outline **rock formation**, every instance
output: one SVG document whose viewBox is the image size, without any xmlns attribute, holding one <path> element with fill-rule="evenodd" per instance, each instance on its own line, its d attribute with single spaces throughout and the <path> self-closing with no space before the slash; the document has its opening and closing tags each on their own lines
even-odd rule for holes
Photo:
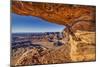
<svg viewBox="0 0 100 67">
<path fill-rule="evenodd" d="M 79 5 L 72 5 L 62 4 L 54 3 L 56 4 L 50 3 L 46 3 L 32 2 L 16 1 L 12 1 L 12 7 L 11 5 L 12 12 L 21 15 L 32 16 L 36 16 L 48 21 L 52 23 L 61 24 L 59 25 L 64 25 L 67 27 L 64 29 L 65 37 L 66 37 L 65 40 L 66 44 L 60 47 L 53 47 L 53 49 L 49 48 L 51 49 L 42 50 L 44 51 L 40 52 L 35 48 L 33 49 L 29 49 L 26 51 L 25 52 L 26 48 L 23 48 L 23 53 L 22 50 L 21 52 L 22 48 L 19 48 L 19 50 L 13 50 L 13 53 L 14 57 L 11 64 L 15 66 L 18 65 L 25 65 L 40 64 L 44 64 L 61 63 L 70 62 L 87 61 L 95 61 L 96 59 L 96 54 L 95 56 L 96 51 L 95 34 L 95 22 L 96 24 L 95 17 L 95 6 Z M 73 37 L 77 37 L 82 40 L 77 41 L 73 39 Z M 19 60 L 19 56 L 21 57 Z M 46 45 L 49 44 L 48 42 Z M 69 34 L 69 36 L 66 35 Z M 22 54 L 20 55 L 18 53 Z M 80 31 L 83 30 L 85 31 Z M 15 55 L 17 54 L 18 54 L 19 55 Z M 67 41 L 68 39 L 68 43 Z"/>
<path fill-rule="evenodd" d="M 71 29 L 76 30 L 80 29 L 83 30 L 95 30 L 95 6 L 89 6 L 83 5 L 85 6 L 81 5 L 70 5 L 62 4 L 54 3 L 56 4 L 50 3 L 45 3 L 33 2 L 17 1 L 12 1 L 12 12 L 20 15 L 35 16 L 39 17 L 50 22 L 58 24 L 65 25 L 67 24 L 74 27 Z M 76 29 L 73 29 L 74 28 Z"/>
</svg>

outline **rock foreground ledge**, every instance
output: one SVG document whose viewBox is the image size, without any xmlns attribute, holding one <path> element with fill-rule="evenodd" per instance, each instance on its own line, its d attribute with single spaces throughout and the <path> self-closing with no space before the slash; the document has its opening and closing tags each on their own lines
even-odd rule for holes
<svg viewBox="0 0 100 67">
<path fill-rule="evenodd" d="M 77 37 L 81 38 L 81 41 L 76 41 L 72 39 L 72 36 L 70 36 L 70 38 L 69 42 L 62 46 L 58 47 L 53 47 L 54 49 L 49 48 L 49 49 L 43 47 L 37 48 L 34 47 L 30 49 L 29 47 L 23 48 L 25 47 L 22 47 L 17 49 L 13 49 L 11 64 L 11 65 L 15 66 L 24 65 L 33 65 L 48 64 L 52 64 L 61 63 L 78 62 L 83 61 L 81 62 L 91 61 L 95 61 L 96 59 L 96 51 L 95 36 L 95 32 L 79 31 L 78 31 L 75 33 Z M 46 45 L 47 44 L 43 45 L 46 46 Z M 51 43 L 50 45 L 52 45 Z"/>
</svg>

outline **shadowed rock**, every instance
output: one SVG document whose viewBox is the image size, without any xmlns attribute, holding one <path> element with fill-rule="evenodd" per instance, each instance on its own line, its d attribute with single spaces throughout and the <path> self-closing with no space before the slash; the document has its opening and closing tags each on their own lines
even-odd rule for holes
<svg viewBox="0 0 100 67">
<path fill-rule="evenodd" d="M 76 23 L 79 22 L 82 24 L 86 26 L 85 29 L 86 30 L 91 29 L 91 28 L 88 24 L 84 24 L 83 21 L 85 22 L 86 21 L 90 21 L 89 25 L 90 24 L 92 24 L 95 28 L 94 24 L 91 23 L 95 23 L 95 6 L 75 5 L 60 4 L 54 3 L 56 4 L 50 3 L 45 3 L 31 2 L 17 1 L 13 1 L 12 4 L 12 12 L 13 12 L 20 15 L 32 16 L 36 16 L 48 21 L 54 23 L 58 24 L 65 25 L 67 24 L 71 26 Z M 76 27 L 78 30 L 77 24 Z M 82 23 L 81 22 L 82 20 Z"/>
<path fill-rule="evenodd" d="M 76 35 L 72 32 L 78 30 L 82 29 L 80 30 L 91 31 L 95 31 L 95 6 L 89 6 L 83 5 L 85 6 L 81 5 L 72 5 L 62 4 L 54 3 L 56 4 L 50 3 L 46 3 L 32 2 L 16 1 L 12 1 L 12 12 L 13 12 L 20 15 L 32 16 L 36 16 L 48 21 L 52 23 L 54 23 L 64 25 L 68 28 L 70 28 L 69 33 L 70 31 L 70 33 L 73 37 L 75 40 L 80 40 L 75 36 Z M 70 27 L 67 27 L 68 26 Z"/>
</svg>

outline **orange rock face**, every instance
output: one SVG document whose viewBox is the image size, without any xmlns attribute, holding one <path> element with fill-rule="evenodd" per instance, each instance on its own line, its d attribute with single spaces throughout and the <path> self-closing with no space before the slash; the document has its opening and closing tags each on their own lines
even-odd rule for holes
<svg viewBox="0 0 100 67">
<path fill-rule="evenodd" d="M 54 44 L 55 42 L 52 43 L 47 41 L 43 42 L 41 42 L 40 46 L 41 46 L 40 48 L 32 47 L 23 47 L 17 48 L 12 50 L 12 54 L 11 65 L 17 66 L 18 65 L 28 65 L 37 64 L 35 65 L 42 64 L 52 64 L 59 63 L 72 62 L 89 61 L 95 61 L 96 59 L 96 41 L 95 43 L 96 36 L 95 29 L 96 25 L 95 16 L 95 6 L 75 5 L 60 4 L 46 3 L 32 2 L 14 1 L 13 0 L 11 8 L 12 6 L 12 12 L 20 15 L 33 16 L 39 17 L 52 23 L 60 24 L 61 25 L 65 25 L 67 28 L 64 29 L 65 38 L 62 39 L 64 40 L 61 40 L 65 42 L 65 44 L 63 45 L 58 47 L 54 46 Z M 80 39 L 81 40 L 77 40 L 74 38 L 73 37 Z M 72 32 L 75 31 L 77 32 Z M 44 48 L 47 47 L 49 48 Z M 68 28 L 69 27 L 69 30 Z"/>
<path fill-rule="evenodd" d="M 86 28 L 84 29 L 83 27 L 83 30 L 89 30 L 87 29 L 91 30 L 91 28 L 94 28 L 95 30 L 95 6 L 75 5 L 59 4 L 55 3 L 57 4 L 49 3 L 45 3 L 31 2 L 15 1 L 13 1 L 12 4 L 12 12 L 16 13 L 17 14 L 23 15 L 36 16 L 48 21 L 54 23 L 64 25 L 69 24 L 67 25 L 72 25 L 78 23 L 76 22 L 80 22 L 84 27 L 85 24 Z M 78 27 L 77 25 L 73 26 L 77 29 L 80 28 L 78 24 Z M 87 23 L 88 20 L 90 23 Z M 92 27 L 89 26 L 93 25 L 92 26 Z"/>
</svg>

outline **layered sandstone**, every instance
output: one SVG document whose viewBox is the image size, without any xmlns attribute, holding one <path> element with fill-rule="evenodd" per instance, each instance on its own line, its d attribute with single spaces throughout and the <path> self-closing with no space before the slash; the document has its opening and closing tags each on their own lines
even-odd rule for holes
<svg viewBox="0 0 100 67">
<path fill-rule="evenodd" d="M 20 15 L 35 16 L 39 17 L 50 22 L 58 24 L 65 25 L 67 24 L 72 26 L 73 25 L 77 23 L 78 22 L 80 22 L 78 23 L 82 25 L 75 25 L 74 28 L 78 29 L 89 30 L 95 30 L 95 6 L 89 6 L 83 5 L 85 6 L 81 5 L 71 5 L 61 4 L 55 3 L 57 4 L 49 3 L 45 3 L 31 2 L 17 1 L 13 1 L 12 4 L 12 12 Z M 86 26 L 85 28 L 81 26 Z"/>
<path fill-rule="evenodd" d="M 64 25 L 68 24 L 67 25 L 71 26 L 72 31 L 77 31 L 73 33 L 77 36 L 75 37 L 82 39 L 78 41 L 77 41 L 72 38 L 74 37 L 70 33 L 63 31 L 66 32 L 64 33 L 69 35 L 65 42 L 66 42 L 63 46 L 57 47 L 51 47 L 54 49 L 44 49 L 41 47 L 40 49 L 34 48 L 30 49 L 24 48 L 23 47 L 15 50 L 13 52 L 12 65 L 25 65 L 40 64 L 44 64 L 61 63 L 70 62 L 87 61 L 95 61 L 96 59 L 96 51 L 95 34 L 95 6 L 91 6 L 73 5 L 59 4 L 47 3 L 29 2 L 17 1 L 13 1 L 12 4 L 12 12 L 21 15 L 32 16 L 36 16 L 48 21 L 52 23 L 54 23 Z M 47 46 L 48 44 L 53 45 L 49 43 L 48 43 L 44 45 Z M 85 31 L 82 31 L 83 30 Z"/>
<path fill-rule="evenodd" d="M 40 48 L 33 47 L 31 49 L 29 45 L 29 47 L 24 47 L 13 49 L 12 58 L 11 57 L 12 61 L 11 59 L 11 65 L 15 66 L 20 65 L 33 65 L 48 64 L 63 63 L 75 62 L 86 61 L 95 61 L 96 59 L 96 53 L 95 55 L 96 51 L 95 36 L 95 32 L 79 31 L 78 31 L 75 33 L 77 37 L 81 38 L 81 41 L 77 41 L 73 40 L 72 36 L 70 35 L 69 34 L 70 39 L 69 40 L 65 45 L 59 46 L 57 47 L 53 46 L 53 44 L 46 42 L 48 43 L 43 45 L 46 47 L 41 46 Z M 46 45 L 50 44 L 52 47 L 52 49 Z M 44 48 L 47 47 L 49 48 Z"/>
</svg>

